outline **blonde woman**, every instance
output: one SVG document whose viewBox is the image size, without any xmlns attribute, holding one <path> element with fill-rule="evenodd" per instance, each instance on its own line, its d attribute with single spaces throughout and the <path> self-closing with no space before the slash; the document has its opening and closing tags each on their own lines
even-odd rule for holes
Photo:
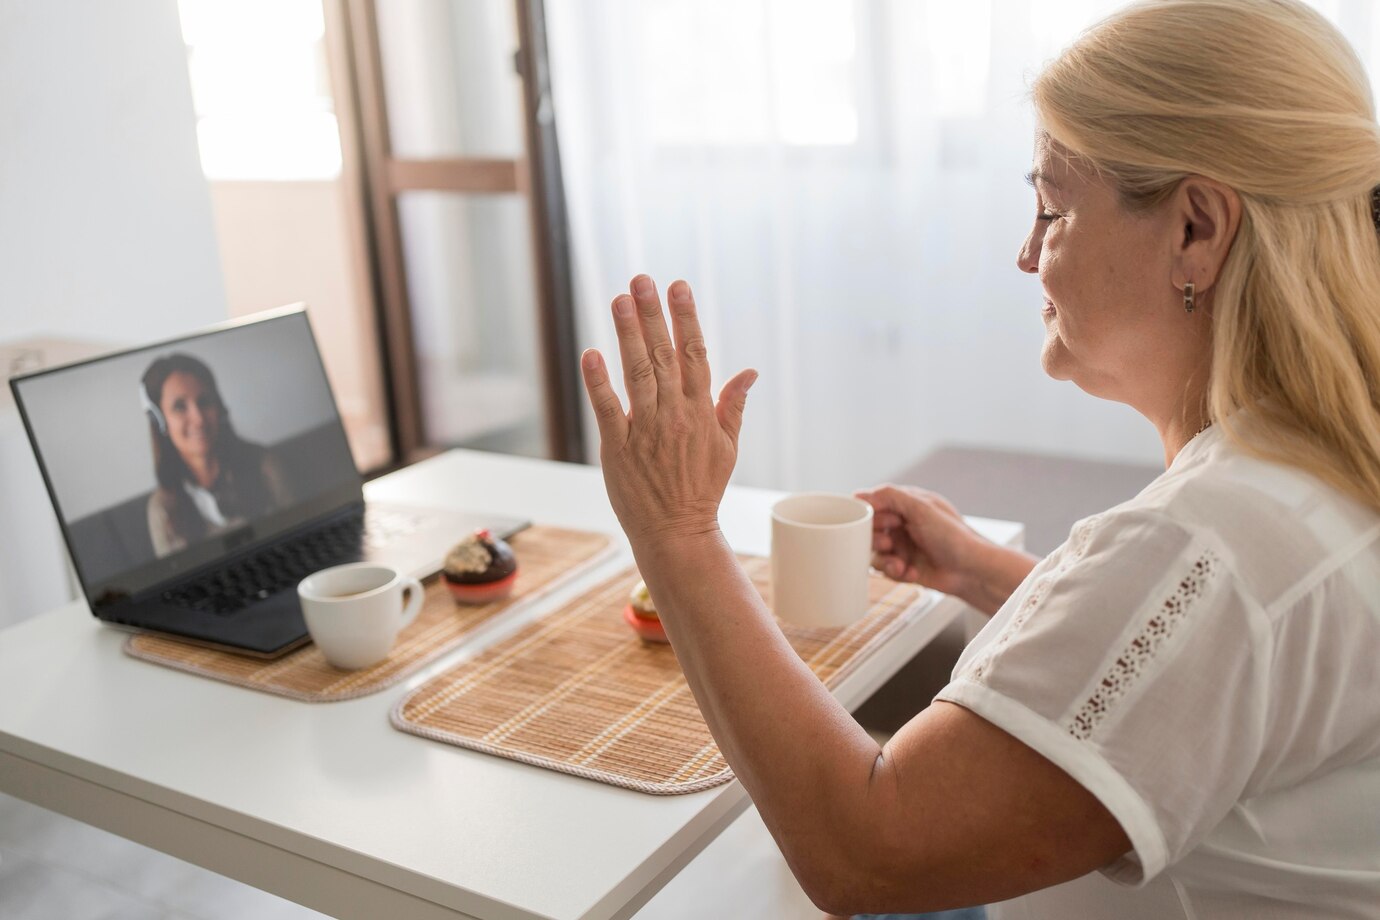
<svg viewBox="0 0 1380 920">
<path fill-rule="evenodd" d="M 1078 523 L 1066 544 L 1040 562 L 983 543 L 939 496 L 887 486 L 864 494 L 876 507 L 875 564 L 889 575 L 949 591 L 994 614 L 935 701 L 879 749 L 792 653 L 720 534 L 715 513 L 732 468 L 752 371 L 731 378 L 715 401 L 689 286 L 669 287 L 670 332 L 652 280 L 640 275 L 612 305 L 630 407 L 625 413 L 598 352 L 586 352 L 582 367 L 600 427 L 606 486 L 706 720 L 806 892 L 828 912 L 937 910 L 1000 902 L 993 915 L 1038 918 L 1380 918 L 1380 245 L 1372 203 L 1380 175 L 1380 138 L 1366 76 L 1348 44 L 1323 18 L 1295 0 L 1170 0 L 1133 6 L 1092 28 L 1039 76 L 1032 92 L 1040 126 L 1034 153 L 1035 222 L 1017 260 L 1043 284 L 1044 369 L 1098 397 L 1130 403 L 1159 430 L 1168 469 L 1136 499 Z"/>
</svg>

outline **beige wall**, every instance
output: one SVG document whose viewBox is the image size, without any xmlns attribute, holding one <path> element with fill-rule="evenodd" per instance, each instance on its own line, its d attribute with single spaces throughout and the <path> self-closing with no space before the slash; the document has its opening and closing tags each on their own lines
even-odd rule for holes
<svg viewBox="0 0 1380 920">
<path fill-rule="evenodd" d="M 358 467 L 366 471 L 388 460 L 388 437 L 379 347 L 357 210 L 351 209 L 343 180 L 274 182 L 220 181 L 209 183 L 230 316 L 236 317 L 298 301 L 306 304 Z"/>
</svg>

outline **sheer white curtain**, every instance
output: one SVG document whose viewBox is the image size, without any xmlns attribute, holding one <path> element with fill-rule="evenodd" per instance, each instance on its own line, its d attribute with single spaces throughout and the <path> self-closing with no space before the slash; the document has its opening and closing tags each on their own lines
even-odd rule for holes
<svg viewBox="0 0 1380 920">
<path fill-rule="evenodd" d="M 874 483 L 944 442 L 1156 463 L 1163 457 L 1155 431 L 1133 411 L 1045 378 L 1038 362 L 1043 333 L 1038 282 L 1015 269 L 1015 253 L 1033 218 L 1034 202 L 1021 177 L 1029 168 L 1034 121 L 1026 96 L 1033 73 L 1083 28 L 1121 3 L 1102 0 L 547 0 L 548 38 L 575 262 L 581 343 L 616 354 L 607 304 L 635 272 L 649 271 L 664 288 L 676 276 L 690 280 L 701 308 L 717 382 L 748 365 L 762 372 L 748 405 L 736 482 L 790 489 L 848 489 Z M 1318 4 L 1367 56 L 1376 44 L 1369 0 Z"/>
</svg>

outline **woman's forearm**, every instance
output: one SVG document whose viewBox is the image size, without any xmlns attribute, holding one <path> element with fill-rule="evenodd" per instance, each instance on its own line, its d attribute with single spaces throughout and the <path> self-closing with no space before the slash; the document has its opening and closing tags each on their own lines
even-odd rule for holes
<svg viewBox="0 0 1380 920">
<path fill-rule="evenodd" d="M 991 616 L 1004 604 L 1039 561 L 1038 557 L 991 543 L 984 542 L 974 560 L 968 584 L 960 597 L 985 615 Z"/>
<path fill-rule="evenodd" d="M 636 557 L 694 695 L 719 746 L 754 801 L 796 875 L 806 889 L 846 861 L 839 851 L 848 827 L 864 818 L 872 773 L 882 751 L 793 651 L 723 537 L 716 534 L 634 547 Z"/>
</svg>

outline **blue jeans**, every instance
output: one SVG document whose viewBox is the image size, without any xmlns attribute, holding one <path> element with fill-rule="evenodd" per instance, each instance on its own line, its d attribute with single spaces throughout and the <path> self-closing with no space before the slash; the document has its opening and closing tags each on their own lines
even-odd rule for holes
<svg viewBox="0 0 1380 920">
<path fill-rule="evenodd" d="M 853 920 L 986 920 L 986 912 L 984 907 L 979 906 L 931 913 L 913 914 L 855 915 Z"/>
</svg>

